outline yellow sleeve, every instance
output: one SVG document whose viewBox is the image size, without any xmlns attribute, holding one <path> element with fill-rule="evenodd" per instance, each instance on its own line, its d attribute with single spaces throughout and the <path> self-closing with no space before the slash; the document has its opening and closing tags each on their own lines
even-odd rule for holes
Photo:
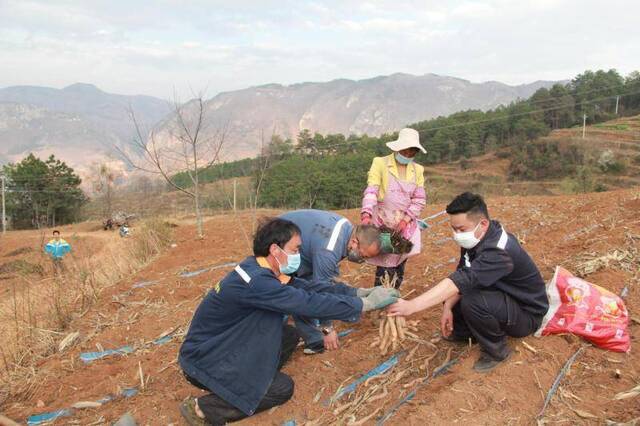
<svg viewBox="0 0 640 426">
<path fill-rule="evenodd" d="M 367 186 L 375 186 L 382 187 L 382 177 L 384 169 L 384 165 L 381 157 L 375 157 L 372 162 L 371 168 L 368 173 L 368 177 Z"/>
<path fill-rule="evenodd" d="M 417 186 L 422 187 L 424 187 L 425 183 L 424 172 L 424 168 L 421 164 L 416 164 L 416 169 L 417 177 L 416 182 L 417 180 Z"/>
</svg>

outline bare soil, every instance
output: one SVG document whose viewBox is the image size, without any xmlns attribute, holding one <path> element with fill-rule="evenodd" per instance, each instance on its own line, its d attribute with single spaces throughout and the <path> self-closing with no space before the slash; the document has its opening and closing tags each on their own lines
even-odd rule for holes
<svg viewBox="0 0 640 426">
<path fill-rule="evenodd" d="M 136 397 L 117 400 L 96 409 L 77 411 L 75 417 L 58 420 L 56 424 L 110 424 L 129 410 L 141 425 L 183 424 L 177 407 L 184 398 L 201 392 L 185 381 L 176 360 L 181 341 L 180 336 L 163 345 L 148 345 L 130 355 L 110 357 L 83 365 L 79 353 L 132 345 L 142 346 L 168 331 L 184 331 L 203 295 L 231 268 L 216 269 L 191 278 L 180 278 L 178 273 L 239 260 L 250 253 L 251 214 L 215 216 L 206 221 L 206 238 L 196 241 L 192 225 L 181 223 L 175 231 L 176 245 L 139 273 L 102 292 L 98 303 L 84 316 L 73 321 L 69 331 L 80 331 L 82 340 L 69 350 L 46 357 L 36 368 L 37 386 L 28 398 L 5 401 L 0 411 L 23 423 L 28 415 L 69 407 L 75 402 L 96 400 L 130 385 L 141 388 L 139 369 L 143 371 L 144 387 Z M 443 362 L 450 347 L 452 357 L 460 360 L 450 371 L 420 388 L 411 403 L 403 405 L 386 424 L 535 424 L 545 395 L 565 361 L 585 342 L 573 336 L 515 339 L 510 343 L 516 351 L 506 364 L 483 376 L 470 369 L 478 354 L 478 346 L 460 347 L 438 340 L 439 308 L 415 315 L 421 338 L 434 343 L 419 346 L 414 358 L 423 358 L 436 354 L 429 371 Z M 575 271 L 584 255 L 597 256 L 619 249 L 638 251 L 640 190 L 636 189 L 578 196 L 530 197 L 493 197 L 488 200 L 492 215 L 520 239 L 548 280 L 557 264 Z M 337 420 L 324 402 L 340 387 L 387 359 L 369 346 L 377 332 L 377 314 L 369 314 L 358 325 L 340 324 L 341 329 L 354 328 L 354 332 L 342 340 L 341 350 L 308 357 L 298 351 L 284 370 L 296 381 L 294 398 L 283 406 L 238 423 L 245 425 L 281 424 L 288 420 L 333 424 Z M 640 417 L 640 399 L 612 400 L 616 394 L 640 384 L 640 356 L 635 348 L 640 332 L 639 324 L 631 322 L 632 350 L 627 354 L 614 353 L 588 346 L 562 383 L 543 420 L 576 424 L 603 424 L 607 419 L 622 422 Z M 432 286 L 454 269 L 459 251 L 451 240 L 447 224 L 438 217 L 423 235 L 423 253 L 409 261 L 402 293 L 416 290 L 410 298 Z M 640 287 L 637 262 L 634 269 L 612 263 L 585 278 L 618 294 L 626 284 L 630 290 L 626 303 L 632 317 L 640 303 Z M 388 396 L 371 404 L 363 403 L 357 419 L 380 409 L 381 414 L 414 387 L 402 387 L 427 373 L 416 368 L 388 389 Z M 342 280 L 362 287 L 373 285 L 372 267 L 343 263 Z M 38 233 L 15 232 L 3 240 L 0 257 L 23 246 L 40 245 Z M 100 254 L 101 231 L 87 232 L 74 251 Z M 402 358 L 391 374 L 421 364 Z M 425 216 L 441 211 L 445 205 L 428 205 Z M 133 289 L 135 283 L 158 280 L 155 284 Z M 357 211 L 340 212 L 355 221 Z M 14 258 L 28 258 L 35 253 L 27 252 Z M 405 348 L 410 351 L 417 343 L 408 343 Z"/>
</svg>

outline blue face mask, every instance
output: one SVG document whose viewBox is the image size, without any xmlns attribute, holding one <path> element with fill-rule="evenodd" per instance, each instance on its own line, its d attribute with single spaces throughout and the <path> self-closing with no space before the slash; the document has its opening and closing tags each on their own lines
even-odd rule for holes
<svg viewBox="0 0 640 426">
<path fill-rule="evenodd" d="M 408 157 L 404 156 L 398 152 L 395 154 L 395 158 L 397 162 L 403 165 L 407 165 L 411 163 L 415 159 Z"/>
<path fill-rule="evenodd" d="M 294 273 L 298 270 L 301 263 L 301 258 L 300 253 L 292 254 L 288 253 L 279 247 L 278 247 L 281 251 L 287 255 L 287 265 L 283 266 L 278 260 L 279 259 L 275 258 L 279 265 L 280 272 L 286 275 L 290 275 Z"/>
</svg>

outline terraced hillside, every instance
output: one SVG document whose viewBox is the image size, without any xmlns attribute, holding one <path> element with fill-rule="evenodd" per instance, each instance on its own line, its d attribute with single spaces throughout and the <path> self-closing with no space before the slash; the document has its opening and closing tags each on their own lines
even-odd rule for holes
<svg viewBox="0 0 640 426">
<path fill-rule="evenodd" d="M 640 116 L 632 116 L 586 127 L 585 138 L 582 138 L 582 128 L 561 129 L 553 131 L 547 136 L 530 143 L 536 144 L 555 143 L 565 147 L 574 145 L 584 152 L 586 159 L 592 166 L 592 177 L 594 183 L 599 185 L 600 190 L 611 190 L 630 187 L 640 184 Z M 568 193 L 567 181 L 576 176 L 566 176 L 554 179 L 526 180 L 511 176 L 509 171 L 514 149 L 504 149 L 484 155 L 451 163 L 440 164 L 426 168 L 427 190 L 438 199 L 443 199 L 461 191 L 469 189 L 486 193 L 512 195 L 546 195 Z M 617 166 L 604 172 L 599 166 L 605 160 Z"/>
</svg>

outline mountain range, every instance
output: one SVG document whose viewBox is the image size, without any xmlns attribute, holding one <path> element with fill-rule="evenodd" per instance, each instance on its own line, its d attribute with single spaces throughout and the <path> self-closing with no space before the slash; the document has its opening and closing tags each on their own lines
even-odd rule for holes
<svg viewBox="0 0 640 426">
<path fill-rule="evenodd" d="M 223 159 L 227 161 L 257 155 L 262 137 L 273 133 L 293 138 L 303 129 L 321 133 L 366 134 L 373 136 L 395 131 L 407 124 L 468 109 L 489 109 L 529 96 L 542 87 L 549 87 L 556 82 L 542 81 L 514 86 L 496 82 L 474 83 L 458 78 L 429 74 L 418 76 L 398 73 L 364 80 L 341 79 L 319 83 L 302 83 L 290 85 L 271 84 L 218 94 L 205 102 L 208 132 L 215 132 L 227 127 Z M 168 102 L 149 96 L 130 96 L 109 94 L 90 84 L 78 83 L 61 89 L 30 86 L 17 86 L 0 89 L 0 163 L 19 160 L 30 152 L 43 156 L 53 153 L 75 167 L 86 169 L 90 163 L 114 158 L 114 146 L 124 146 L 135 134 L 129 114 L 130 109 L 134 111 L 137 119 L 148 128 L 153 128 L 160 139 L 167 143 L 175 143 L 171 130 L 172 108 Z"/>
<path fill-rule="evenodd" d="M 107 161 L 108 157 L 114 153 L 114 146 L 121 145 L 134 136 L 134 129 L 129 116 L 129 108 L 133 108 L 142 120 L 153 124 L 157 123 L 171 111 L 167 102 L 148 96 L 128 96 L 109 94 L 90 84 L 77 83 L 61 89 L 30 86 L 16 86 L 0 89 L 0 162 L 17 161 L 30 152 L 43 157 L 53 154 L 75 167 L 86 168 L 94 161 Z"/>
</svg>

